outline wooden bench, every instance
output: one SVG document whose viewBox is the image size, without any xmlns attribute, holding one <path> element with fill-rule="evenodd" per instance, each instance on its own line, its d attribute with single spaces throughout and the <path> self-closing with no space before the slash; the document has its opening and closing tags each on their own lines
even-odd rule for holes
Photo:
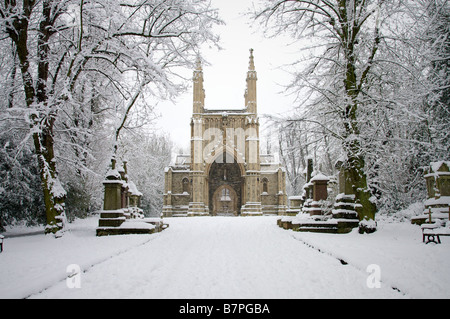
<svg viewBox="0 0 450 319">
<path fill-rule="evenodd" d="M 0 235 L 0 254 L 3 250 L 3 242 L 4 236 L 2 235 Z"/>
<path fill-rule="evenodd" d="M 444 226 L 443 222 L 437 223 L 432 221 L 432 211 L 430 206 L 427 213 L 425 213 L 428 214 L 428 223 L 423 224 L 421 225 L 423 237 L 423 242 L 425 242 L 425 238 L 427 239 L 426 244 L 433 242 L 437 244 L 441 244 L 440 237 L 441 236 L 450 236 L 450 227 L 448 227 L 449 223 L 449 222 L 447 222 L 447 226 Z M 450 222 L 450 205 L 449 207 L 449 220 Z"/>
<path fill-rule="evenodd" d="M 440 236 L 450 236 L 450 229 L 445 227 L 436 228 L 434 227 L 422 227 L 423 238 L 423 242 L 427 244 L 431 242 L 438 244 L 442 243 L 440 242 Z M 421 225 L 424 226 L 426 225 Z M 426 238 L 426 243 L 425 241 Z"/>
</svg>

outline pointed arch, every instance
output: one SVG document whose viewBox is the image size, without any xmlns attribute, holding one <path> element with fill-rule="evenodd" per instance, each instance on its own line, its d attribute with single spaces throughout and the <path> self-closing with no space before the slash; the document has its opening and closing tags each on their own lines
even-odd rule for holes
<svg viewBox="0 0 450 319">
<path fill-rule="evenodd" d="M 188 177 L 184 177 L 182 180 L 182 189 L 183 193 L 190 193 L 190 188 L 189 181 Z"/>
<path fill-rule="evenodd" d="M 223 147 L 223 146 L 216 149 L 219 151 L 215 151 L 214 155 L 207 158 L 205 158 L 206 167 L 205 170 L 205 175 L 208 176 L 210 172 L 212 164 L 215 162 L 220 163 L 228 163 L 228 159 L 233 158 L 233 162 L 237 164 L 238 164 L 240 170 L 241 176 L 245 176 L 245 172 L 246 172 L 244 164 L 241 157 L 240 156 L 237 151 L 237 150 L 230 147 Z"/>
<path fill-rule="evenodd" d="M 262 193 L 266 193 L 267 195 L 268 191 L 268 186 L 269 182 L 267 178 L 265 177 L 263 178 L 262 179 Z"/>
<path fill-rule="evenodd" d="M 238 196 L 235 190 L 231 186 L 227 185 L 222 185 L 216 189 L 213 195 L 212 202 L 212 209 L 213 215 L 238 215 Z"/>
</svg>

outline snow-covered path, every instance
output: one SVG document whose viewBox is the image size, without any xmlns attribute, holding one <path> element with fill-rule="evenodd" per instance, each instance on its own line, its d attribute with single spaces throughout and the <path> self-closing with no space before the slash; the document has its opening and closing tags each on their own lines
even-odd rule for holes
<svg viewBox="0 0 450 319">
<path fill-rule="evenodd" d="M 31 296 L 33 298 L 378 298 L 400 298 L 404 296 L 385 283 L 378 289 L 370 289 L 366 284 L 369 274 L 349 264 L 344 266 L 338 259 L 309 247 L 294 237 L 290 231 L 285 231 L 276 226 L 276 219 L 272 217 L 247 218 L 213 217 L 198 217 L 196 218 L 177 218 L 165 219 L 171 226 L 161 233 L 152 235 L 151 239 L 97 263 L 84 270 L 80 278 L 81 288 L 68 289 L 65 280 L 57 282 L 38 294 Z"/>
</svg>

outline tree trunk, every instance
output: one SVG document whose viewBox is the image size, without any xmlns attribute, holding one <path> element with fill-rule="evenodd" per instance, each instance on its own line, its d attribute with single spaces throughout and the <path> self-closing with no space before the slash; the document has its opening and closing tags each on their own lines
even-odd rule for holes
<svg viewBox="0 0 450 319">
<path fill-rule="evenodd" d="M 53 129 L 56 113 L 51 110 L 49 114 L 44 114 L 37 108 L 48 109 L 48 97 L 46 88 L 48 77 L 48 56 L 49 50 L 48 41 L 51 35 L 51 1 L 48 0 L 43 2 L 42 20 L 39 27 L 37 63 L 38 64 L 36 90 L 30 70 L 30 57 L 27 38 L 29 30 L 28 24 L 35 2 L 33 1 L 23 1 L 23 14 L 19 16 L 14 16 L 12 23 L 12 27 L 7 29 L 8 34 L 15 44 L 20 65 L 27 108 L 34 109 L 30 114 L 30 129 L 32 133 L 33 140 L 39 166 L 39 172 L 43 191 L 46 214 L 47 225 L 45 231 L 47 233 L 56 233 L 63 228 L 65 192 L 58 178 L 56 167 L 56 160 L 54 154 L 54 148 Z"/>
<path fill-rule="evenodd" d="M 364 171 L 365 165 L 365 161 L 360 141 L 360 124 L 357 116 L 357 112 L 359 105 L 358 99 L 364 79 L 370 68 L 370 64 L 363 73 L 363 75 L 358 80 L 355 49 L 356 41 L 356 34 L 360 31 L 354 22 L 347 20 L 347 5 L 346 0 L 341 0 L 339 8 L 342 19 L 341 24 L 341 39 L 344 46 L 346 66 L 346 76 L 344 80 L 344 86 L 346 97 L 349 102 L 345 108 L 343 113 L 344 125 L 345 130 L 343 147 L 347 157 L 348 168 L 353 190 L 356 198 L 357 210 L 360 221 L 365 221 L 365 223 L 360 223 L 360 233 L 369 232 L 373 232 L 377 228 L 361 226 L 368 224 L 367 221 L 374 221 L 376 212 L 376 205 L 371 200 L 372 195 L 367 183 L 367 177 Z M 372 54 L 369 61 L 373 58 L 378 47 L 378 32 L 376 32 Z"/>
<path fill-rule="evenodd" d="M 61 230 L 64 226 L 65 212 L 65 201 L 66 193 L 59 181 L 55 163 L 54 151 L 53 130 L 53 121 L 49 121 L 52 122 L 45 126 L 41 132 L 32 134 L 36 153 L 38 158 L 39 170 L 43 192 L 46 211 L 46 219 L 47 223 L 45 231 L 47 233 L 55 233 Z"/>
</svg>

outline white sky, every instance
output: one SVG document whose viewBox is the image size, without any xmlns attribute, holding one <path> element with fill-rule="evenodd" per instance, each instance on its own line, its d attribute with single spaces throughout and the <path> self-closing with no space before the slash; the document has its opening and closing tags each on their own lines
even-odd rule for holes
<svg viewBox="0 0 450 319">
<path fill-rule="evenodd" d="M 214 31 L 220 35 L 221 39 L 220 45 L 223 50 L 205 48 L 202 57 L 211 64 L 203 67 L 205 94 L 205 109 L 237 109 L 244 108 L 244 93 L 246 86 L 246 73 L 248 69 L 249 57 L 249 49 L 253 47 L 255 64 L 258 78 L 257 87 L 257 103 L 260 120 L 260 136 L 263 141 L 267 132 L 267 127 L 264 123 L 263 114 L 279 114 L 290 110 L 294 104 L 293 97 L 280 93 L 283 89 L 280 84 L 289 84 L 289 74 L 277 68 L 295 59 L 294 55 L 287 46 L 289 42 L 288 38 L 278 37 L 274 39 L 267 39 L 263 37 L 262 32 L 257 32 L 249 26 L 250 19 L 242 14 L 252 5 L 252 0 L 212 0 L 213 7 L 218 8 L 220 18 L 225 21 L 226 25 L 217 27 Z M 157 110 L 161 115 L 158 125 L 165 131 L 170 133 L 171 137 L 175 144 L 175 152 L 181 147 L 189 151 L 190 139 L 190 122 L 192 114 L 192 103 L 193 95 L 192 88 L 176 99 L 175 104 L 170 102 L 160 103 Z"/>
</svg>

